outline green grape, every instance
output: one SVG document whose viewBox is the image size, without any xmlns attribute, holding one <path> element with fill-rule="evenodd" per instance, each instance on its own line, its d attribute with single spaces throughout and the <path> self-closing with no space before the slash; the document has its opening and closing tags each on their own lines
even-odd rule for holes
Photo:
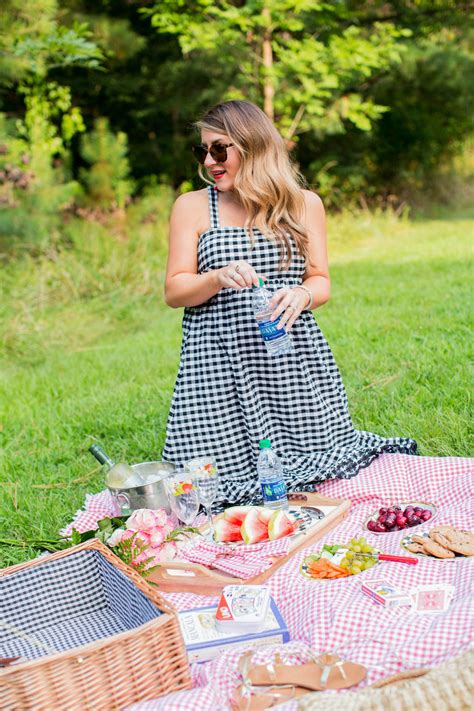
<svg viewBox="0 0 474 711">
<path fill-rule="evenodd" d="M 355 554 L 352 550 L 348 550 L 345 556 L 346 558 L 350 560 L 350 559 L 354 558 Z"/>
<path fill-rule="evenodd" d="M 367 568 L 373 567 L 377 562 L 378 561 L 374 558 L 368 558 L 366 564 Z"/>
<path fill-rule="evenodd" d="M 373 553 L 373 547 L 367 544 L 365 544 L 361 546 L 361 551 L 364 553 Z"/>
<path fill-rule="evenodd" d="M 339 564 L 340 566 L 341 567 L 345 569 L 349 567 L 350 563 L 349 559 L 346 557 L 344 557 Z"/>
<path fill-rule="evenodd" d="M 365 537 L 361 537 L 358 542 L 359 542 L 359 545 L 364 546 L 362 545 L 366 545 L 367 542 Z"/>
<path fill-rule="evenodd" d="M 353 575 L 357 574 L 361 572 L 361 568 L 357 566 L 353 565 L 352 565 L 349 570 L 352 575 Z"/>
<path fill-rule="evenodd" d="M 361 571 L 367 570 L 367 569 L 371 567 L 370 564 L 370 559 L 366 560 L 361 563 Z"/>
<path fill-rule="evenodd" d="M 356 553 L 360 553 L 361 551 L 361 546 L 357 544 L 355 544 L 352 546 L 352 550 L 356 552 Z"/>
</svg>

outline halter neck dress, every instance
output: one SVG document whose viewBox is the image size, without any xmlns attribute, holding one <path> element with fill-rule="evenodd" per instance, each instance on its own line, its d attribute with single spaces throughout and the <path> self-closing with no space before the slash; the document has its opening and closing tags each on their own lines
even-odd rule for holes
<svg viewBox="0 0 474 711">
<path fill-rule="evenodd" d="M 416 453 L 416 441 L 406 438 L 385 438 L 369 432 L 356 430 L 351 420 L 344 385 L 330 348 L 310 311 L 303 311 L 291 329 L 294 348 L 290 354 L 273 357 L 268 355 L 253 312 L 251 289 L 224 289 L 200 306 L 185 308 L 182 326 L 183 334 L 179 368 L 168 420 L 163 458 L 180 467 L 193 458 L 211 455 L 215 457 L 219 473 L 219 490 L 216 503 L 261 503 L 256 467 L 260 440 L 268 438 L 281 461 L 288 490 L 313 490 L 316 483 L 329 479 L 353 477 L 382 452 Z M 239 227 L 221 227 L 219 221 L 218 191 L 209 186 L 210 228 L 200 235 L 198 245 L 198 272 L 203 273 L 226 266 L 230 261 L 245 260 L 259 273 L 267 277 L 265 286 L 271 293 L 284 286 L 296 286 L 302 282 L 305 269 L 304 259 L 294 249 L 292 262 L 285 271 L 279 271 L 279 248 L 255 228 L 253 248 L 247 230 Z"/>
</svg>

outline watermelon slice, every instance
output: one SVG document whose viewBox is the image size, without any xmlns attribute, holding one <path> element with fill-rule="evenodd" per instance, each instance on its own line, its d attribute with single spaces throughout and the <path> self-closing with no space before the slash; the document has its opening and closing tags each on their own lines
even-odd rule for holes
<svg viewBox="0 0 474 711">
<path fill-rule="evenodd" d="M 240 525 L 236 525 L 222 518 L 217 521 L 214 526 L 214 540 L 218 542 L 225 542 L 242 541 L 241 530 Z"/>
<path fill-rule="evenodd" d="M 260 518 L 268 522 L 274 512 L 275 511 L 267 507 L 257 507 L 260 513 Z"/>
<path fill-rule="evenodd" d="M 224 512 L 224 519 L 235 525 L 241 526 L 247 514 L 251 510 L 252 506 L 237 506 L 226 509 Z"/>
<path fill-rule="evenodd" d="M 268 536 L 270 540 L 278 539 L 288 535 L 294 532 L 295 528 L 293 523 L 288 516 L 283 510 L 274 511 L 268 523 Z"/>
<path fill-rule="evenodd" d="M 248 512 L 241 526 L 241 532 L 242 538 L 246 544 L 253 544 L 268 539 L 268 522 L 261 516 L 261 512 L 256 508 L 252 508 L 252 510 Z"/>
</svg>

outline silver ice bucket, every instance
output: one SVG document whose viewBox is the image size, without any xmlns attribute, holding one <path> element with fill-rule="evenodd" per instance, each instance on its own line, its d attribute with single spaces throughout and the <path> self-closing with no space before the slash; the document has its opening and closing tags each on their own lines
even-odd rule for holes
<svg viewBox="0 0 474 711">
<path fill-rule="evenodd" d="M 140 486 L 125 488 L 114 488 L 108 487 L 120 507 L 122 515 L 126 515 L 136 510 L 145 508 L 155 510 L 163 507 L 170 514 L 170 508 L 163 481 L 177 470 L 175 465 L 167 462 L 158 461 L 154 462 L 145 462 L 132 465 L 132 469 L 138 472 L 146 482 Z"/>
</svg>

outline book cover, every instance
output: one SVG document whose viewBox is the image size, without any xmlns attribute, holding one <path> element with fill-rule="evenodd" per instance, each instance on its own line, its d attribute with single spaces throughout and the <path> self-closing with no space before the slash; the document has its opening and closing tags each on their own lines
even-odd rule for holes
<svg viewBox="0 0 474 711">
<path fill-rule="evenodd" d="M 188 655 L 189 662 L 202 662 L 211 660 L 221 652 L 240 645 L 251 642 L 256 645 L 265 644 L 279 644 L 288 642 L 290 638 L 287 626 L 281 615 L 273 598 L 271 598 L 263 630 L 256 633 L 221 632 L 216 629 L 216 617 L 217 605 L 181 611 L 178 615 L 183 636 Z"/>
</svg>

